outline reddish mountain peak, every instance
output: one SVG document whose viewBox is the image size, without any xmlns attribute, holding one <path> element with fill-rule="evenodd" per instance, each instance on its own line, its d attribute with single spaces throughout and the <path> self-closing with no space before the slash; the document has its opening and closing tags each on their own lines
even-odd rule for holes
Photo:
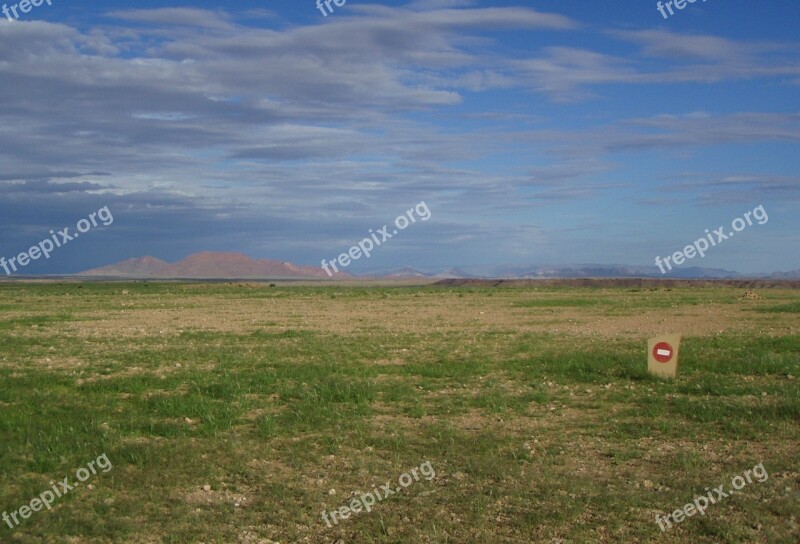
<svg viewBox="0 0 800 544">
<path fill-rule="evenodd" d="M 144 277 L 157 276 L 162 274 L 169 268 L 170 264 L 162 260 L 149 256 L 128 259 L 114 264 L 99 268 L 86 271 L 79 274 L 89 276 L 103 276 L 116 277 L 120 276 L 137 277 Z"/>
<path fill-rule="evenodd" d="M 150 256 L 125 261 L 80 273 L 83 276 L 118 277 L 176 278 L 287 278 L 330 279 L 322 269 L 316 266 L 301 266 L 287 262 L 253 259 L 242 253 L 204 251 L 189 256 L 173 264 L 168 263 Z M 345 272 L 338 272 L 334 278 L 348 278 L 353 276 Z"/>
<path fill-rule="evenodd" d="M 169 263 L 160 259 L 150 256 L 146 256 L 138 258 L 131 258 L 118 264 L 127 263 L 136 263 L 144 265 L 168 265 Z"/>
<path fill-rule="evenodd" d="M 194 264 L 211 263 L 218 264 L 225 263 L 238 264 L 245 263 L 249 264 L 257 262 L 245 254 L 233 252 L 218 252 L 204 251 L 190 255 L 175 263 L 175 266 L 183 264 Z"/>
<path fill-rule="evenodd" d="M 171 264 L 149 256 L 131 259 L 107 266 L 83 272 L 79 275 L 114 277 L 184 278 L 304 278 L 329 279 L 327 275 L 321 268 L 312 266 L 301 266 L 286 262 L 267 260 L 256 260 L 242 253 L 206 251 L 190 255 L 175 263 Z M 334 275 L 339 278 L 353 277 L 349 274 L 340 272 Z"/>
</svg>

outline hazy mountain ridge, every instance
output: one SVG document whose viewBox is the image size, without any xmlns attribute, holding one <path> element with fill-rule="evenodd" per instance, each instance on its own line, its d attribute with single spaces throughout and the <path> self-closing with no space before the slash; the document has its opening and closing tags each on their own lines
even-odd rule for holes
<svg viewBox="0 0 800 544">
<path fill-rule="evenodd" d="M 118 263 L 81 272 L 78 276 L 125 278 L 183 278 L 216 279 L 232 278 L 239 279 L 276 279 L 285 278 L 330 279 L 325 271 L 319 267 L 299 266 L 292 263 L 268 260 L 256 260 L 240 253 L 214 252 L 201 252 L 187 257 L 173 264 L 149 256 L 125 260 Z M 350 274 L 341 272 L 334 274 L 334 278 L 351 278 Z"/>
<path fill-rule="evenodd" d="M 225 252 L 201 252 L 187 257 L 173 264 L 150 256 L 129 259 L 109 265 L 81 272 L 78 276 L 118 278 L 146 278 L 267 279 L 294 278 L 301 279 L 350 279 L 360 277 L 395 279 L 411 279 L 418 278 L 441 279 L 451 278 L 460 279 L 504 278 L 527 279 L 590 278 L 661 278 L 684 279 L 729 279 L 752 278 L 800 279 L 800 270 L 746 275 L 723 269 L 695 267 L 677 268 L 663 275 L 657 267 L 621 265 L 583 264 L 564 266 L 470 266 L 425 270 L 407 266 L 397 269 L 386 269 L 357 276 L 344 272 L 337 273 L 331 278 L 320 267 L 296 265 L 292 263 L 261 259 L 257 260 L 241 253 Z"/>
<path fill-rule="evenodd" d="M 527 279 L 609 278 L 653 278 L 704 279 L 708 278 L 731 279 L 750 277 L 767 277 L 767 274 L 743 275 L 737 272 L 721 269 L 694 267 L 674 270 L 663 275 L 657 267 L 650 267 L 622 265 L 581 264 L 579 265 L 553 266 L 496 266 L 462 267 L 427 272 L 417 269 L 412 269 L 415 277 L 471 279 L 502 278 Z M 399 277 L 406 268 L 395 271 L 384 271 L 383 276 Z M 773 276 L 790 279 L 800 276 L 792 276 L 787 273 L 775 273 Z"/>
</svg>

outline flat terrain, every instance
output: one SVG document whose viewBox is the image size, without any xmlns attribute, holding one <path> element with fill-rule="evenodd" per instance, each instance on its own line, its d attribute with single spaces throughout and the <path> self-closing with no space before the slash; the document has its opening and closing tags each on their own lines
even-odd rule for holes
<svg viewBox="0 0 800 544">
<path fill-rule="evenodd" d="M 0 543 L 20 543 L 449 543 L 760 542 L 796 544 L 800 531 L 800 289 L 756 289 L 757 299 L 734 287 L 566 287 L 552 284 L 364 287 L 249 284 L 107 283 L 0 283 L 0 511 L 15 512 L 52 486 L 105 453 L 113 465 L 12 528 L 0 520 Z M 655 520 L 724 484 L 761 463 L 768 474 L 662 533 Z M 680 378 L 668 383 L 646 374 L 646 338 L 667 332 L 683 333 Z M 350 504 L 353 498 L 400 477 L 427 462 L 436 472 L 432 479 L 420 478 L 386 499 L 329 527 L 321 515 Z"/>
</svg>

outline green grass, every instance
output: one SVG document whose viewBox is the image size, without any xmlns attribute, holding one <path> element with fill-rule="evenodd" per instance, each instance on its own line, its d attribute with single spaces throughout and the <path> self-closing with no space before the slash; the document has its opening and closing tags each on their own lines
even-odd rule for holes
<svg viewBox="0 0 800 544">
<path fill-rule="evenodd" d="M 722 288 L 672 290 L 295 286 L 266 287 L 139 283 L 0 284 L 0 511 L 13 511 L 104 452 L 115 466 L 57 502 L 52 511 L 38 512 L 14 530 L 0 522 L 0 542 L 299 542 L 477 542 L 767 542 L 797 542 L 798 528 L 785 521 L 800 514 L 796 465 L 800 428 L 800 338 L 795 310 L 794 293 L 775 290 L 757 310 L 774 314 L 762 334 L 730 326 L 724 333 L 705 336 L 686 331 L 678 381 L 655 380 L 644 370 L 645 337 L 557 333 L 549 327 L 529 329 L 528 319 L 593 322 L 663 307 L 669 316 L 699 305 L 720 304 L 751 310 L 735 290 Z M 653 514 L 675 510 L 707 486 L 716 486 L 762 461 L 772 477 L 662 535 Z M 352 494 L 392 480 L 425 461 L 431 461 L 438 478 L 420 482 L 331 529 L 321 522 L 320 512 L 348 504 Z M 225 308 L 246 314 L 236 330 L 191 325 L 191 315 L 213 315 Z M 168 323 L 141 330 L 126 325 L 139 311 Z M 346 333 L 338 328 L 361 308 L 374 318 Z M 489 318 L 514 312 L 521 324 Z M 117 319 L 119 330 L 102 328 Z M 425 317 L 432 308 L 442 316 Z"/>
<path fill-rule="evenodd" d="M 756 311 L 767 313 L 800 313 L 800 301 L 795 302 L 759 308 Z"/>
</svg>

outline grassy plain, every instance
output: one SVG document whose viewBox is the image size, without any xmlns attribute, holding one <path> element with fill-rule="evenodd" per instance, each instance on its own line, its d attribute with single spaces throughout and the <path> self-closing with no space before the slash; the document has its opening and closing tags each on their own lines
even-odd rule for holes
<svg viewBox="0 0 800 544">
<path fill-rule="evenodd" d="M 743 290 L 726 287 L 661 289 L 525 287 L 323 287 L 267 284 L 85 283 L 0 283 L 0 511 L 12 512 L 104 452 L 115 467 L 55 502 L 52 511 L 37 512 L 13 529 L 0 521 L 0 543 L 38 543 L 444 543 L 721 542 L 797 543 L 800 537 L 800 290 L 763 289 L 758 300 L 742 299 Z M 427 461 L 435 468 L 436 478 L 419 482 L 329 529 L 321 515 Z M 769 475 L 663 533 L 654 518 L 678 508 L 762 462 Z M 665 332 L 684 333 L 679 380 L 662 382 L 645 374 L 645 339 Z"/>
</svg>

